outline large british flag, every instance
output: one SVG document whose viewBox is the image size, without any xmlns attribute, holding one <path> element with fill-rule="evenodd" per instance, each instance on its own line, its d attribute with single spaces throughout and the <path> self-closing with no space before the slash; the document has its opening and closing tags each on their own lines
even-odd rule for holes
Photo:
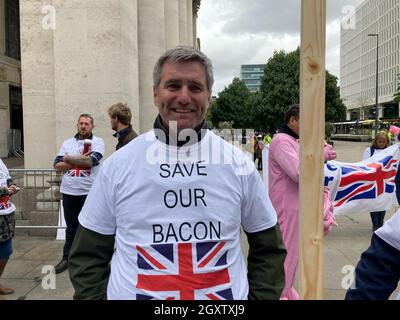
<svg viewBox="0 0 400 320">
<path fill-rule="evenodd" d="M 359 163 L 354 164 L 331 161 L 326 165 L 325 172 L 325 186 L 329 187 L 331 191 L 331 198 L 333 199 L 334 211 L 335 214 L 368 212 L 386 210 L 397 204 L 395 193 L 395 179 L 399 158 L 399 146 L 397 145 L 386 149 L 376 154 L 372 157 Z"/>
<path fill-rule="evenodd" d="M 67 175 L 73 177 L 90 177 L 90 170 L 77 167 L 72 169 L 71 169 L 67 171 Z"/>
<path fill-rule="evenodd" d="M 137 282 L 137 288 L 142 290 L 144 294 L 137 294 L 136 298 L 139 300 L 162 299 L 169 300 L 196 300 L 200 299 L 221 300 L 233 300 L 230 278 L 227 267 L 227 250 L 224 242 L 206 242 L 194 244 L 188 243 L 166 244 L 153 245 L 146 247 L 137 246 L 137 262 L 139 270 Z"/>
</svg>

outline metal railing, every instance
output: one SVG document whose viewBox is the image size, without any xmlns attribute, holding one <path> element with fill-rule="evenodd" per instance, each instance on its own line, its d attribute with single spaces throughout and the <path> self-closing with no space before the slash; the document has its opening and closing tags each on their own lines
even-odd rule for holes
<svg viewBox="0 0 400 320">
<path fill-rule="evenodd" d="M 22 150 L 22 134 L 21 130 L 15 129 L 10 129 L 9 134 L 9 148 L 8 150 L 9 154 L 19 157 L 23 157 L 24 156 L 24 152 Z"/>
<path fill-rule="evenodd" d="M 17 219 L 16 226 L 17 229 L 65 229 L 65 226 L 60 225 L 62 211 L 60 203 L 61 197 L 59 186 L 61 181 L 61 176 L 53 169 L 8 169 L 13 180 L 21 189 L 18 193 L 13 196 L 11 200 L 16 207 L 16 215 Z M 25 220 L 30 224 L 19 224 Z"/>
</svg>

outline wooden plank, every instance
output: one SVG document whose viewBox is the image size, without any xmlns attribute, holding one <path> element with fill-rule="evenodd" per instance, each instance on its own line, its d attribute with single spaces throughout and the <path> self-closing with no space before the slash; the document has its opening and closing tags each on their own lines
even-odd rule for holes
<svg viewBox="0 0 400 320">
<path fill-rule="evenodd" d="M 300 293 L 301 299 L 323 299 L 323 164 L 324 160 L 323 147 L 325 132 L 325 55 L 326 29 L 326 0 L 302 0 L 301 9 L 301 42 L 300 73 L 300 164 L 300 254 L 299 262 L 300 270 Z"/>
</svg>

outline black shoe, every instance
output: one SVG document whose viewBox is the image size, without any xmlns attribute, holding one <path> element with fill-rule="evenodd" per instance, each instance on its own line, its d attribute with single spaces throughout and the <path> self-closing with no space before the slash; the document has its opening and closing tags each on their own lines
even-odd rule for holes
<svg viewBox="0 0 400 320">
<path fill-rule="evenodd" d="M 54 267 L 55 269 L 55 273 L 57 274 L 61 273 L 67 269 L 68 267 L 68 260 L 64 259 L 63 259 Z"/>
</svg>

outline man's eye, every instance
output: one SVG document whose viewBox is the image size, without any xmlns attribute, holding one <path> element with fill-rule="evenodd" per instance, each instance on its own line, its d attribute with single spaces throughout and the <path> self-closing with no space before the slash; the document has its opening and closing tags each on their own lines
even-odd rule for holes
<svg viewBox="0 0 400 320">
<path fill-rule="evenodd" d="M 196 86 L 191 86 L 190 89 L 192 92 L 201 92 L 202 90 L 200 87 Z"/>
<path fill-rule="evenodd" d="M 171 90 L 175 90 L 179 89 L 179 85 L 175 84 L 169 84 L 167 87 L 167 89 Z"/>
</svg>

